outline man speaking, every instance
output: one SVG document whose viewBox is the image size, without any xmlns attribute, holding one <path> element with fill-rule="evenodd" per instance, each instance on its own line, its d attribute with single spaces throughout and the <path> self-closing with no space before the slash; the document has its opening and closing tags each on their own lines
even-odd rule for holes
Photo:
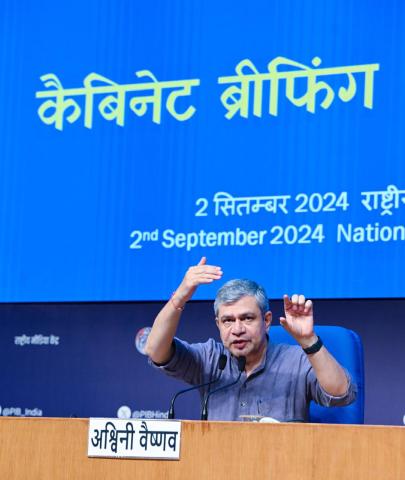
<svg viewBox="0 0 405 480">
<path fill-rule="evenodd" d="M 349 376 L 328 351 L 314 331 L 313 310 L 312 302 L 302 295 L 284 296 L 284 317 L 279 318 L 281 324 L 300 346 L 271 343 L 268 333 L 272 318 L 266 293 L 261 286 L 251 280 L 231 280 L 221 287 L 217 294 L 214 309 L 222 344 L 211 339 L 204 343 L 190 344 L 174 337 L 185 304 L 200 285 L 209 284 L 222 278 L 222 271 L 220 267 L 207 264 L 204 256 L 197 265 L 189 268 L 180 285 L 156 318 L 146 344 L 146 353 L 155 365 L 168 374 L 193 385 L 210 384 L 199 388 L 204 403 L 210 388 L 208 420 L 239 420 L 251 416 L 271 417 L 280 421 L 308 421 L 309 402 L 313 400 L 324 406 L 340 406 L 349 404 L 355 400 L 356 388 Z"/>
</svg>

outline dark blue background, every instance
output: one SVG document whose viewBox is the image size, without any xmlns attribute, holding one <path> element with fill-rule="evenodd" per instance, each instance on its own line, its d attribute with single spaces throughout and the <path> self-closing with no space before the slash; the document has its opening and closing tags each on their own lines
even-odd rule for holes
<svg viewBox="0 0 405 480">
<path fill-rule="evenodd" d="M 74 304 L 17 304 L 0 306 L 1 330 L 0 342 L 1 388 L 0 403 L 1 409 L 13 407 L 42 409 L 43 416 L 96 416 L 115 417 L 120 406 L 127 405 L 133 413 L 142 411 L 166 412 L 172 395 L 184 385 L 149 366 L 146 359 L 135 347 L 135 336 L 140 329 L 151 325 L 162 303 L 78 303 Z M 341 325 L 357 331 L 363 340 L 365 359 L 365 423 L 402 425 L 405 412 L 403 373 L 405 368 L 403 349 L 405 330 L 402 320 L 405 300 L 317 300 L 315 304 L 315 319 L 318 324 Z M 210 336 L 217 338 L 217 334 L 211 302 L 191 302 L 184 313 L 178 335 L 189 341 L 203 341 Z M 25 334 L 56 335 L 60 337 L 60 346 L 14 346 L 14 336 Z M 199 418 L 199 396 L 191 393 L 179 398 L 176 409 L 179 418 Z M 276 325 L 282 309 L 281 301 L 272 301 L 271 305 Z"/>
</svg>

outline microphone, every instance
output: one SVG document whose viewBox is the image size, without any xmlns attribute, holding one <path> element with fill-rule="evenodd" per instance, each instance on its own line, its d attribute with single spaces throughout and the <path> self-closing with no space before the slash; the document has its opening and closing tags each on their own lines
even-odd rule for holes
<svg viewBox="0 0 405 480">
<path fill-rule="evenodd" d="M 225 354 L 221 354 L 218 361 L 218 368 L 220 372 L 217 378 L 208 382 L 190 387 L 185 389 L 181 390 L 174 395 L 171 401 L 168 415 L 168 419 L 175 419 L 174 404 L 178 396 L 182 394 L 202 387 L 210 385 L 217 382 L 220 378 L 225 367 L 227 362 L 227 358 Z"/>
<path fill-rule="evenodd" d="M 236 380 L 232 382 L 207 393 L 204 400 L 203 407 L 201 414 L 201 420 L 207 420 L 208 416 L 208 401 L 210 396 L 215 393 L 219 391 L 227 388 L 234 385 L 234 384 L 238 383 L 239 380 L 245 368 L 246 362 L 246 357 L 242 356 L 241 356 L 237 358 L 239 374 Z"/>
</svg>

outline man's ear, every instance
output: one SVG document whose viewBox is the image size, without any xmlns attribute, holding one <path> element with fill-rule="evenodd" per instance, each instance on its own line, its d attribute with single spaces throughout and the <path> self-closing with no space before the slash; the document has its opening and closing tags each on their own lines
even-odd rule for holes
<svg viewBox="0 0 405 480">
<path fill-rule="evenodd" d="M 267 331 L 269 329 L 272 321 L 272 313 L 271 311 L 267 311 L 264 316 L 264 320 L 266 327 Z"/>
<path fill-rule="evenodd" d="M 219 324 L 218 317 L 216 317 L 215 320 L 216 324 L 219 330 Z"/>
</svg>

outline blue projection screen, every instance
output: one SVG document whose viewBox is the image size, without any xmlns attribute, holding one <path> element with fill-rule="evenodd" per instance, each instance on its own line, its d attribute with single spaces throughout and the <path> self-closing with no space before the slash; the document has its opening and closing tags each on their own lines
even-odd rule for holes
<svg viewBox="0 0 405 480">
<path fill-rule="evenodd" d="M 68 2 L 2 1 L 1 29 L 0 194 L 0 302 L 155 300 L 167 298 L 178 284 L 187 268 L 205 255 L 209 263 L 222 266 L 225 280 L 237 277 L 251 278 L 265 285 L 271 298 L 298 291 L 315 298 L 405 297 L 403 277 L 405 229 L 405 3 L 401 1 L 375 2 L 369 1 L 179 1 L 72 0 Z M 212 299 L 218 284 L 198 289 L 196 299 Z"/>
</svg>

